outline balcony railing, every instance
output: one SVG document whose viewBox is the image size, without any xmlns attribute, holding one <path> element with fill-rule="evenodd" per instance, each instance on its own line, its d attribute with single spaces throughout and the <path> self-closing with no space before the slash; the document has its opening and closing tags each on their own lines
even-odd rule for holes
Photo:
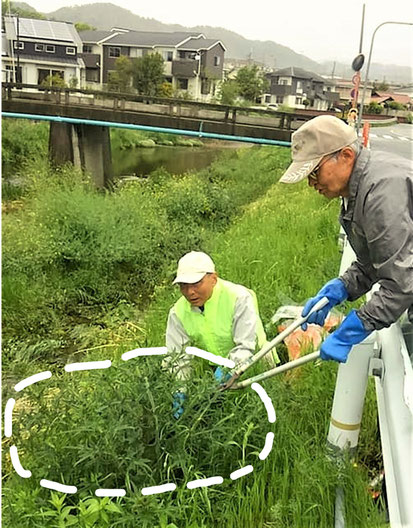
<svg viewBox="0 0 413 528">
<path fill-rule="evenodd" d="M 199 61 L 194 59 L 181 59 L 172 61 L 172 75 L 178 77 L 191 78 L 196 77 L 200 69 Z"/>
</svg>

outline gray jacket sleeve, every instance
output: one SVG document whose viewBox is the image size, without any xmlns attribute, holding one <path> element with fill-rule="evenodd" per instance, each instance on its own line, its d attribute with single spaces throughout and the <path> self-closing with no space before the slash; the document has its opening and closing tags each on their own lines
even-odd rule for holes
<svg viewBox="0 0 413 528">
<path fill-rule="evenodd" d="M 406 179 L 394 177 L 379 180 L 365 195 L 363 205 L 362 227 L 366 241 L 370 262 L 356 261 L 346 272 L 342 278 L 350 295 L 349 299 L 354 299 L 366 292 L 374 282 L 378 282 L 380 287 L 372 296 L 370 300 L 359 310 L 359 315 L 366 329 L 371 330 L 387 327 L 397 320 L 406 309 L 413 304 L 413 206 L 412 202 L 413 190 L 406 185 Z"/>
<path fill-rule="evenodd" d="M 256 336 L 257 316 L 252 296 L 248 290 L 243 288 L 236 301 L 234 312 L 232 327 L 232 335 L 235 346 L 229 353 L 229 358 L 236 363 L 242 362 L 252 356 L 255 352 L 257 340 Z"/>
<path fill-rule="evenodd" d="M 190 340 L 182 324 L 175 313 L 173 306 L 170 310 L 168 317 L 166 333 L 166 345 L 168 353 L 162 363 L 162 366 L 171 370 L 176 375 L 179 380 L 185 380 L 190 376 L 191 370 L 191 356 L 184 353 L 184 349 Z"/>
</svg>

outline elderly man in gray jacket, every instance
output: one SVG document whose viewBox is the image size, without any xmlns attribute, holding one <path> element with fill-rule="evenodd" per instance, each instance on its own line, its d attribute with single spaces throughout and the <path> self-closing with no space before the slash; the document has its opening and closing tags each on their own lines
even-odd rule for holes
<svg viewBox="0 0 413 528">
<path fill-rule="evenodd" d="M 327 338 L 321 346 L 321 358 L 345 362 L 353 345 L 362 341 L 373 331 L 389 326 L 399 318 L 404 311 L 408 310 L 409 319 L 413 322 L 413 167 L 412 162 L 385 152 L 375 152 L 360 147 L 355 130 L 334 116 L 319 116 L 305 123 L 292 136 L 292 163 L 280 180 L 283 183 L 295 183 L 308 177 L 308 184 L 325 197 L 329 198 L 342 197 L 340 221 L 358 258 L 342 276 L 329 281 L 317 294 L 306 303 L 302 315 L 306 316 L 317 301 L 325 295 L 330 301 L 325 308 L 311 315 L 307 322 L 322 325 L 330 309 L 347 299 L 353 301 L 369 291 L 374 283 L 379 283 L 379 288 L 359 310 L 352 310 L 338 329 Z"/>
</svg>

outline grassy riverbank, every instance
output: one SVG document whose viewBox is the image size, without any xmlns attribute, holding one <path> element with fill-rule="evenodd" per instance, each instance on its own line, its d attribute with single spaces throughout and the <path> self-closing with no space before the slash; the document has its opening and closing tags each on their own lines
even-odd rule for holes
<svg viewBox="0 0 413 528">
<path fill-rule="evenodd" d="M 149 179 L 121 185 L 112 193 L 97 193 L 83 176 L 69 167 L 53 172 L 41 160 L 27 170 L 25 195 L 20 200 L 4 203 L 3 236 L 3 331 L 4 361 L 19 359 L 18 365 L 22 370 L 31 359 L 56 361 L 61 357 L 107 340 L 119 322 L 137 318 L 151 299 L 156 287 L 169 281 L 178 258 L 187 250 L 203 247 L 208 239 L 226 228 L 243 213 L 243 208 L 270 187 L 286 163 L 288 152 L 284 150 L 240 150 L 237 155 L 216 162 L 209 168 L 195 175 L 172 176 L 161 169 Z"/>
<path fill-rule="evenodd" d="M 45 122 L 38 122 L 22 119 L 9 119 L 5 118 L 2 123 L 2 195 L 8 199 L 16 199 L 25 194 L 27 185 L 26 176 L 31 167 L 40 160 L 44 160 L 48 154 L 49 124 Z M 202 147 L 203 143 L 196 138 L 192 138 L 175 135 L 137 131 L 125 129 L 111 129 L 110 133 L 112 153 L 135 148 L 146 148 L 158 146 Z"/>
<path fill-rule="evenodd" d="M 187 250 L 200 248 L 212 254 L 221 276 L 255 289 L 265 324 L 280 304 L 301 303 L 338 270 L 336 203 L 328 203 L 304 186 L 282 186 L 275 183 L 288 163 L 289 151 L 272 147 L 243 150 L 197 174 L 174 177 L 160 170 L 147 181 L 128 183 L 109 194 L 95 193 L 82 175 L 67 167 L 56 174 L 40 163 L 28 169 L 26 193 L 20 200 L 3 204 L 3 374 L 4 400 L 16 398 L 12 436 L 4 445 L 3 524 L 11 528 L 64 526 L 139 528 L 242 528 L 327 527 L 333 524 L 335 489 L 339 482 L 346 490 L 347 527 L 380 527 L 383 518 L 367 492 L 369 472 L 378 457 L 375 410 L 371 391 L 366 406 L 357 467 L 347 462 L 341 471 L 326 456 L 325 444 L 337 365 L 306 366 L 297 377 L 274 379 L 263 383 L 277 413 L 276 423 L 269 423 L 264 407 L 253 390 L 217 394 L 209 369 L 200 361 L 189 389 L 188 407 L 179 423 L 171 417 L 171 396 L 178 383 L 161 368 L 161 357 L 121 361 L 121 353 L 138 347 L 163 345 L 167 312 L 177 295 L 171 283 L 177 259 Z M 113 365 L 107 370 L 66 373 L 62 367 L 69 362 L 110 359 Z M 16 394 L 12 388 L 16 380 L 49 369 L 54 376 Z M 77 486 L 77 493 L 65 495 L 39 487 L 40 478 Z M 7 448 L 16 444 L 21 464 L 33 474 L 24 480 L 12 469 Z M 188 481 L 222 475 L 224 482 L 208 488 L 186 489 Z M 152 496 L 142 496 L 141 488 L 174 482 L 177 490 Z M 121 499 L 95 498 L 96 488 L 123 488 L 127 495 Z M 258 458 L 268 432 L 274 432 L 274 447 L 265 461 Z M 251 463 L 254 472 L 234 481 L 229 478 L 231 472 Z"/>
</svg>

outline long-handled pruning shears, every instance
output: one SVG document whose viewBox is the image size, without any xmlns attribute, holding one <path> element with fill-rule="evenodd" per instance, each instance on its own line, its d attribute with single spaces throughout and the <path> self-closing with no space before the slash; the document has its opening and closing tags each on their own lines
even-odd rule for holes
<svg viewBox="0 0 413 528">
<path fill-rule="evenodd" d="M 237 383 L 235 383 L 245 371 L 267 354 L 272 349 L 306 321 L 310 315 L 327 305 L 329 301 L 327 297 L 322 297 L 313 307 L 306 317 L 301 317 L 297 319 L 271 341 L 265 345 L 262 349 L 246 361 L 235 367 L 231 372 L 231 376 L 228 381 L 220 386 L 218 390 L 223 391 L 229 389 L 239 389 L 244 388 L 254 383 L 281 373 L 295 368 L 309 362 L 316 360 L 320 355 L 319 351 L 309 354 L 253 377 Z"/>
</svg>

